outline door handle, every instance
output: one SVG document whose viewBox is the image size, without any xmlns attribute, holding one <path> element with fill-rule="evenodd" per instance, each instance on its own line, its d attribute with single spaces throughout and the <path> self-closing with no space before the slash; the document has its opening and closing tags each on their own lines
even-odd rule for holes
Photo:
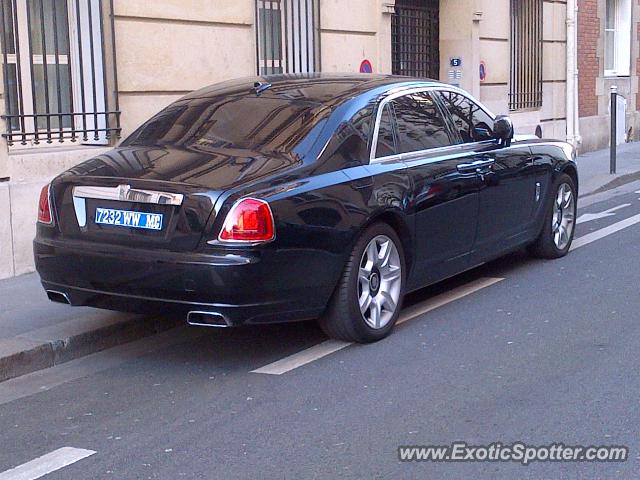
<svg viewBox="0 0 640 480">
<path fill-rule="evenodd" d="M 466 173 L 473 172 L 479 173 L 486 172 L 489 168 L 495 164 L 495 159 L 489 158 L 485 159 L 479 160 L 473 162 L 467 163 L 457 164 L 457 170 L 462 173 Z"/>
</svg>

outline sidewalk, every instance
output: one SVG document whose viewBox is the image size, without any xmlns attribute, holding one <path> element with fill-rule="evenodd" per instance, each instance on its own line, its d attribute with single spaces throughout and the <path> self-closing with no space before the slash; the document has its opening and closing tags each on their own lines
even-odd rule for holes
<svg viewBox="0 0 640 480">
<path fill-rule="evenodd" d="M 27 275 L 0 281 L 0 382 L 18 376 L 58 364 L 114 346 L 160 332 L 184 323 L 184 319 L 125 314 L 81 307 L 71 307 L 50 302 L 47 298 L 36 274 Z M 580 180 L 580 196 L 584 197 L 620 186 L 640 179 L 640 142 L 622 145 L 618 149 L 618 175 L 609 175 L 609 150 L 604 150 L 580 155 L 577 160 Z"/>
<path fill-rule="evenodd" d="M 580 196 L 582 197 L 611 189 L 630 182 L 640 180 L 640 142 L 633 142 L 618 146 L 617 153 L 617 175 L 609 175 L 610 156 L 609 149 L 601 150 L 580 155 L 577 160 L 580 188 Z"/>
</svg>

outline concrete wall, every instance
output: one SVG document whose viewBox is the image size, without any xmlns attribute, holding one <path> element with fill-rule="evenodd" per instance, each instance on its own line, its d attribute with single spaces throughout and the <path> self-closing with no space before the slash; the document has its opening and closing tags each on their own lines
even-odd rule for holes
<svg viewBox="0 0 640 480">
<path fill-rule="evenodd" d="M 14 267 L 13 252 L 13 243 L 11 219 L 11 205 L 8 182 L 0 183 L 0 278 L 6 278 L 14 275 L 15 271 Z"/>
<path fill-rule="evenodd" d="M 359 72 L 361 62 L 366 59 L 371 62 L 374 73 L 391 73 L 391 18 L 384 5 L 392 2 L 381 0 L 351 0 L 347 3 L 342 0 L 322 0 L 321 5 L 321 68 L 323 72 Z"/>
<path fill-rule="evenodd" d="M 0 279 L 33 271 L 32 241 L 35 235 L 38 200 L 41 188 L 59 173 L 86 159 L 108 150 L 101 147 L 78 147 L 76 148 L 35 148 L 30 150 L 12 151 L 8 156 L 10 181 L 0 183 L 0 265 Z"/>
</svg>

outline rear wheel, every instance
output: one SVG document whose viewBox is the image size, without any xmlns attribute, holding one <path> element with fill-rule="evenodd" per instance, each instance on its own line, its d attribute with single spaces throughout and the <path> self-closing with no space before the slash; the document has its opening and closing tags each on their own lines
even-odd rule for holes
<svg viewBox="0 0 640 480">
<path fill-rule="evenodd" d="M 568 253 L 574 236 L 577 208 L 576 186 L 572 178 L 566 174 L 561 174 L 556 181 L 552 190 L 554 197 L 550 205 L 548 206 L 542 231 L 539 237 L 529 248 L 531 254 L 538 257 L 551 259 L 562 257 Z"/>
<path fill-rule="evenodd" d="M 329 336 L 340 340 L 367 343 L 379 340 L 387 336 L 398 319 L 404 292 L 405 274 L 405 263 L 401 243 L 395 231 L 387 224 L 378 223 L 369 227 L 361 236 L 354 247 L 335 292 L 326 311 L 320 320 L 321 327 Z"/>
</svg>

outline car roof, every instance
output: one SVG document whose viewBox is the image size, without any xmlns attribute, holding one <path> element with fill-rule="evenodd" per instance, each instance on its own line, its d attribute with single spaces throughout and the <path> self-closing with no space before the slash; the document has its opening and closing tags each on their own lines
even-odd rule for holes
<svg viewBox="0 0 640 480">
<path fill-rule="evenodd" d="M 337 103 L 363 94 L 376 92 L 380 94 L 387 90 L 404 87 L 421 86 L 445 86 L 441 83 L 434 80 L 392 75 L 377 74 L 329 73 L 312 73 L 308 74 L 288 74 L 248 77 L 228 81 L 212 85 L 188 94 L 183 100 L 193 101 L 211 99 L 212 97 L 243 94 L 256 95 L 254 85 L 258 83 L 271 85 L 260 93 L 261 96 L 294 99 L 318 104 Z"/>
</svg>

